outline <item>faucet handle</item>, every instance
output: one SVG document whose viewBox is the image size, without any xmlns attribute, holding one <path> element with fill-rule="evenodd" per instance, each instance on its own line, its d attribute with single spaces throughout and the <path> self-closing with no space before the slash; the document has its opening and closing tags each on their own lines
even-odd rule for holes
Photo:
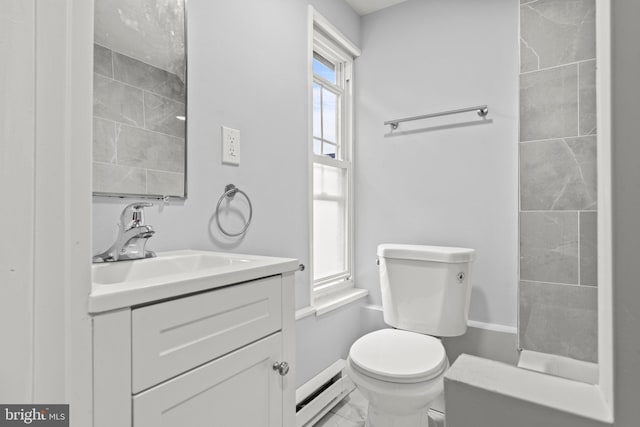
<svg viewBox="0 0 640 427">
<path fill-rule="evenodd" d="M 136 202 L 126 206 L 123 210 L 121 214 L 120 221 L 120 225 L 123 230 L 126 230 L 135 226 L 144 225 L 144 207 L 149 207 L 153 206 L 153 203 L 147 202 Z M 131 211 L 130 217 L 129 215 L 129 211 Z"/>
</svg>

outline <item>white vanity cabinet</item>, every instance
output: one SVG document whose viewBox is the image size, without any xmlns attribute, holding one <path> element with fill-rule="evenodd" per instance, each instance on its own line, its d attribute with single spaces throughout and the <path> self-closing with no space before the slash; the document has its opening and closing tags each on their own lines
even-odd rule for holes
<svg viewBox="0 0 640 427">
<path fill-rule="evenodd" d="M 283 418 L 282 409 L 282 381 L 272 368 L 273 360 L 278 360 L 281 356 L 281 334 L 277 333 L 220 358 L 180 376 L 133 396 L 133 425 L 137 427 L 184 426 L 246 426 L 281 427 Z"/>
<path fill-rule="evenodd" d="M 191 294 L 94 315 L 94 427 L 245 427 L 293 427 L 295 418 L 294 282 L 292 271 Z M 281 362 L 287 362 L 291 369 L 276 369 Z"/>
</svg>

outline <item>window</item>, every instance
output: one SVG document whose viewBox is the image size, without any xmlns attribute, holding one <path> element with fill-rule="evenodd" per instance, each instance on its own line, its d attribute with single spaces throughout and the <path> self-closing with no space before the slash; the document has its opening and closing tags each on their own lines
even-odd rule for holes
<svg viewBox="0 0 640 427">
<path fill-rule="evenodd" d="M 353 287 L 352 276 L 353 254 L 353 180 L 352 173 L 353 151 L 353 118 L 352 93 L 353 79 L 352 75 L 353 63 L 352 55 L 341 45 L 317 28 L 314 27 L 312 69 L 312 133 L 311 137 L 312 211 L 312 267 L 313 283 L 312 296 L 316 298 L 346 288 Z"/>
</svg>

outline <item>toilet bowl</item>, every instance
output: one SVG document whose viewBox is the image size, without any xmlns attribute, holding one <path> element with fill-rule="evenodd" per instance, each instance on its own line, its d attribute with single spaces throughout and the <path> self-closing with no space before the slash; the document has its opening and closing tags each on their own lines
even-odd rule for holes
<svg viewBox="0 0 640 427">
<path fill-rule="evenodd" d="M 442 398 L 444 375 L 449 366 L 445 349 L 438 337 L 460 336 L 466 332 L 471 289 L 469 278 L 475 254 L 474 249 L 416 245 L 380 244 L 377 250 L 384 322 L 396 329 L 384 329 L 372 332 L 358 339 L 350 349 L 346 370 L 356 386 L 369 402 L 367 427 L 428 427 L 427 411 L 435 400 Z"/>
<path fill-rule="evenodd" d="M 370 427 L 427 427 L 428 423 L 427 412 L 431 404 L 443 391 L 443 382 L 444 374 L 449 365 L 444 348 L 439 340 L 433 337 L 413 332 L 393 329 L 383 329 L 366 335 L 355 342 L 351 348 L 346 367 L 347 373 L 359 390 L 369 402 L 369 407 L 366 425 Z"/>
</svg>

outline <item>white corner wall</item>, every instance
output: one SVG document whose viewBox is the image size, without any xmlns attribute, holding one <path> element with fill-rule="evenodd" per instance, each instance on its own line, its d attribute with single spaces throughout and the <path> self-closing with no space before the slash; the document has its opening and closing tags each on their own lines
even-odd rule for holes
<svg viewBox="0 0 640 427">
<path fill-rule="evenodd" d="M 0 127 L 2 134 L 0 141 L 0 190 L 7 199 L 0 211 L 0 232 L 4 236 L 0 243 L 0 318 L 1 332 L 8 345 L 3 349 L 0 367 L 0 401 L 10 403 L 28 402 L 33 399 L 34 329 L 34 309 L 33 305 L 34 281 L 33 267 L 35 250 L 33 225 L 35 220 L 35 128 L 36 26 L 34 1 L 14 0 L 3 4 L 3 11 L 0 17 L 0 57 L 9 59 L 0 67 Z M 19 206 L 19 209 L 11 209 L 10 205 Z"/>
<path fill-rule="evenodd" d="M 638 224 L 638 213 L 640 209 L 640 169 L 637 162 L 640 157 L 640 146 L 637 142 L 640 134 L 640 121 L 637 116 L 640 106 L 640 58 L 637 41 L 640 37 L 640 28 L 636 19 L 640 14 L 640 2 L 632 0 L 610 0 L 611 12 L 611 77 L 612 87 L 611 100 L 612 150 L 611 154 L 612 188 L 612 212 L 613 294 L 612 299 L 613 321 L 613 353 L 614 373 L 613 384 L 615 423 L 617 427 L 636 427 L 640 419 L 640 406 L 637 399 L 640 394 L 640 282 L 638 275 L 638 264 L 640 244 L 640 228 Z"/>
<path fill-rule="evenodd" d="M 90 202 L 91 78 L 93 3 L 85 0 L 60 0 L 52 2 L 39 2 L 35 0 L 12 0 L 3 2 L 0 17 L 0 140 L 0 188 L 7 201 L 0 210 L 0 233 L 3 237 L 0 244 L 0 332 L 5 343 L 0 354 L 0 402 L 20 404 L 39 403 L 68 403 L 72 409 L 74 427 L 91 425 L 91 327 L 86 308 L 90 284 Z"/>
<path fill-rule="evenodd" d="M 268 1 L 240 0 L 226 1 L 188 0 L 188 138 L 187 149 L 188 199 L 147 209 L 146 221 L 157 230 L 148 247 L 157 251 L 187 248 L 248 253 L 296 258 L 306 265 L 309 261 L 307 104 L 309 100 L 307 68 L 308 4 L 312 5 L 355 43 L 359 42 L 359 16 L 341 0 L 272 0 Z M 314 340 L 310 340 L 298 350 L 299 372 L 309 375 L 298 375 L 297 382 L 302 383 L 328 366 L 325 361 L 332 358 L 331 363 L 345 355 L 344 343 L 359 331 L 359 324 L 352 322 L 335 329 L 321 318 L 313 322 L 298 323 L 298 336 L 327 336 L 322 358 Z M 234 183 L 250 196 L 254 207 L 253 221 L 245 237 L 240 239 L 226 239 L 217 228 L 213 214 L 225 184 Z M 95 198 L 93 206 L 93 252 L 97 253 L 107 248 L 114 239 L 120 211 L 131 199 Z M 221 165 L 221 129 L 223 125 L 241 130 L 241 165 L 237 166 Z M 296 275 L 296 307 L 301 308 L 309 304 L 309 269 Z M 345 310 L 359 311 L 356 305 Z"/>
<path fill-rule="evenodd" d="M 369 289 L 373 304 L 380 305 L 378 274 L 375 262 L 377 244 L 385 242 L 469 247 L 478 250 L 474 267 L 470 319 L 513 327 L 516 323 L 518 174 L 517 132 L 518 90 L 518 3 L 511 0 L 436 0 L 430 1 L 410 0 L 404 3 L 363 17 L 361 25 L 361 55 L 356 64 L 356 285 Z M 490 123 L 452 128 L 419 130 L 426 127 L 445 124 L 438 120 L 401 124 L 398 131 L 412 130 L 404 135 L 388 137 L 389 127 L 382 124 L 387 120 L 473 106 L 488 103 Z M 450 117 L 446 123 L 479 120 L 475 113 Z"/>
</svg>

